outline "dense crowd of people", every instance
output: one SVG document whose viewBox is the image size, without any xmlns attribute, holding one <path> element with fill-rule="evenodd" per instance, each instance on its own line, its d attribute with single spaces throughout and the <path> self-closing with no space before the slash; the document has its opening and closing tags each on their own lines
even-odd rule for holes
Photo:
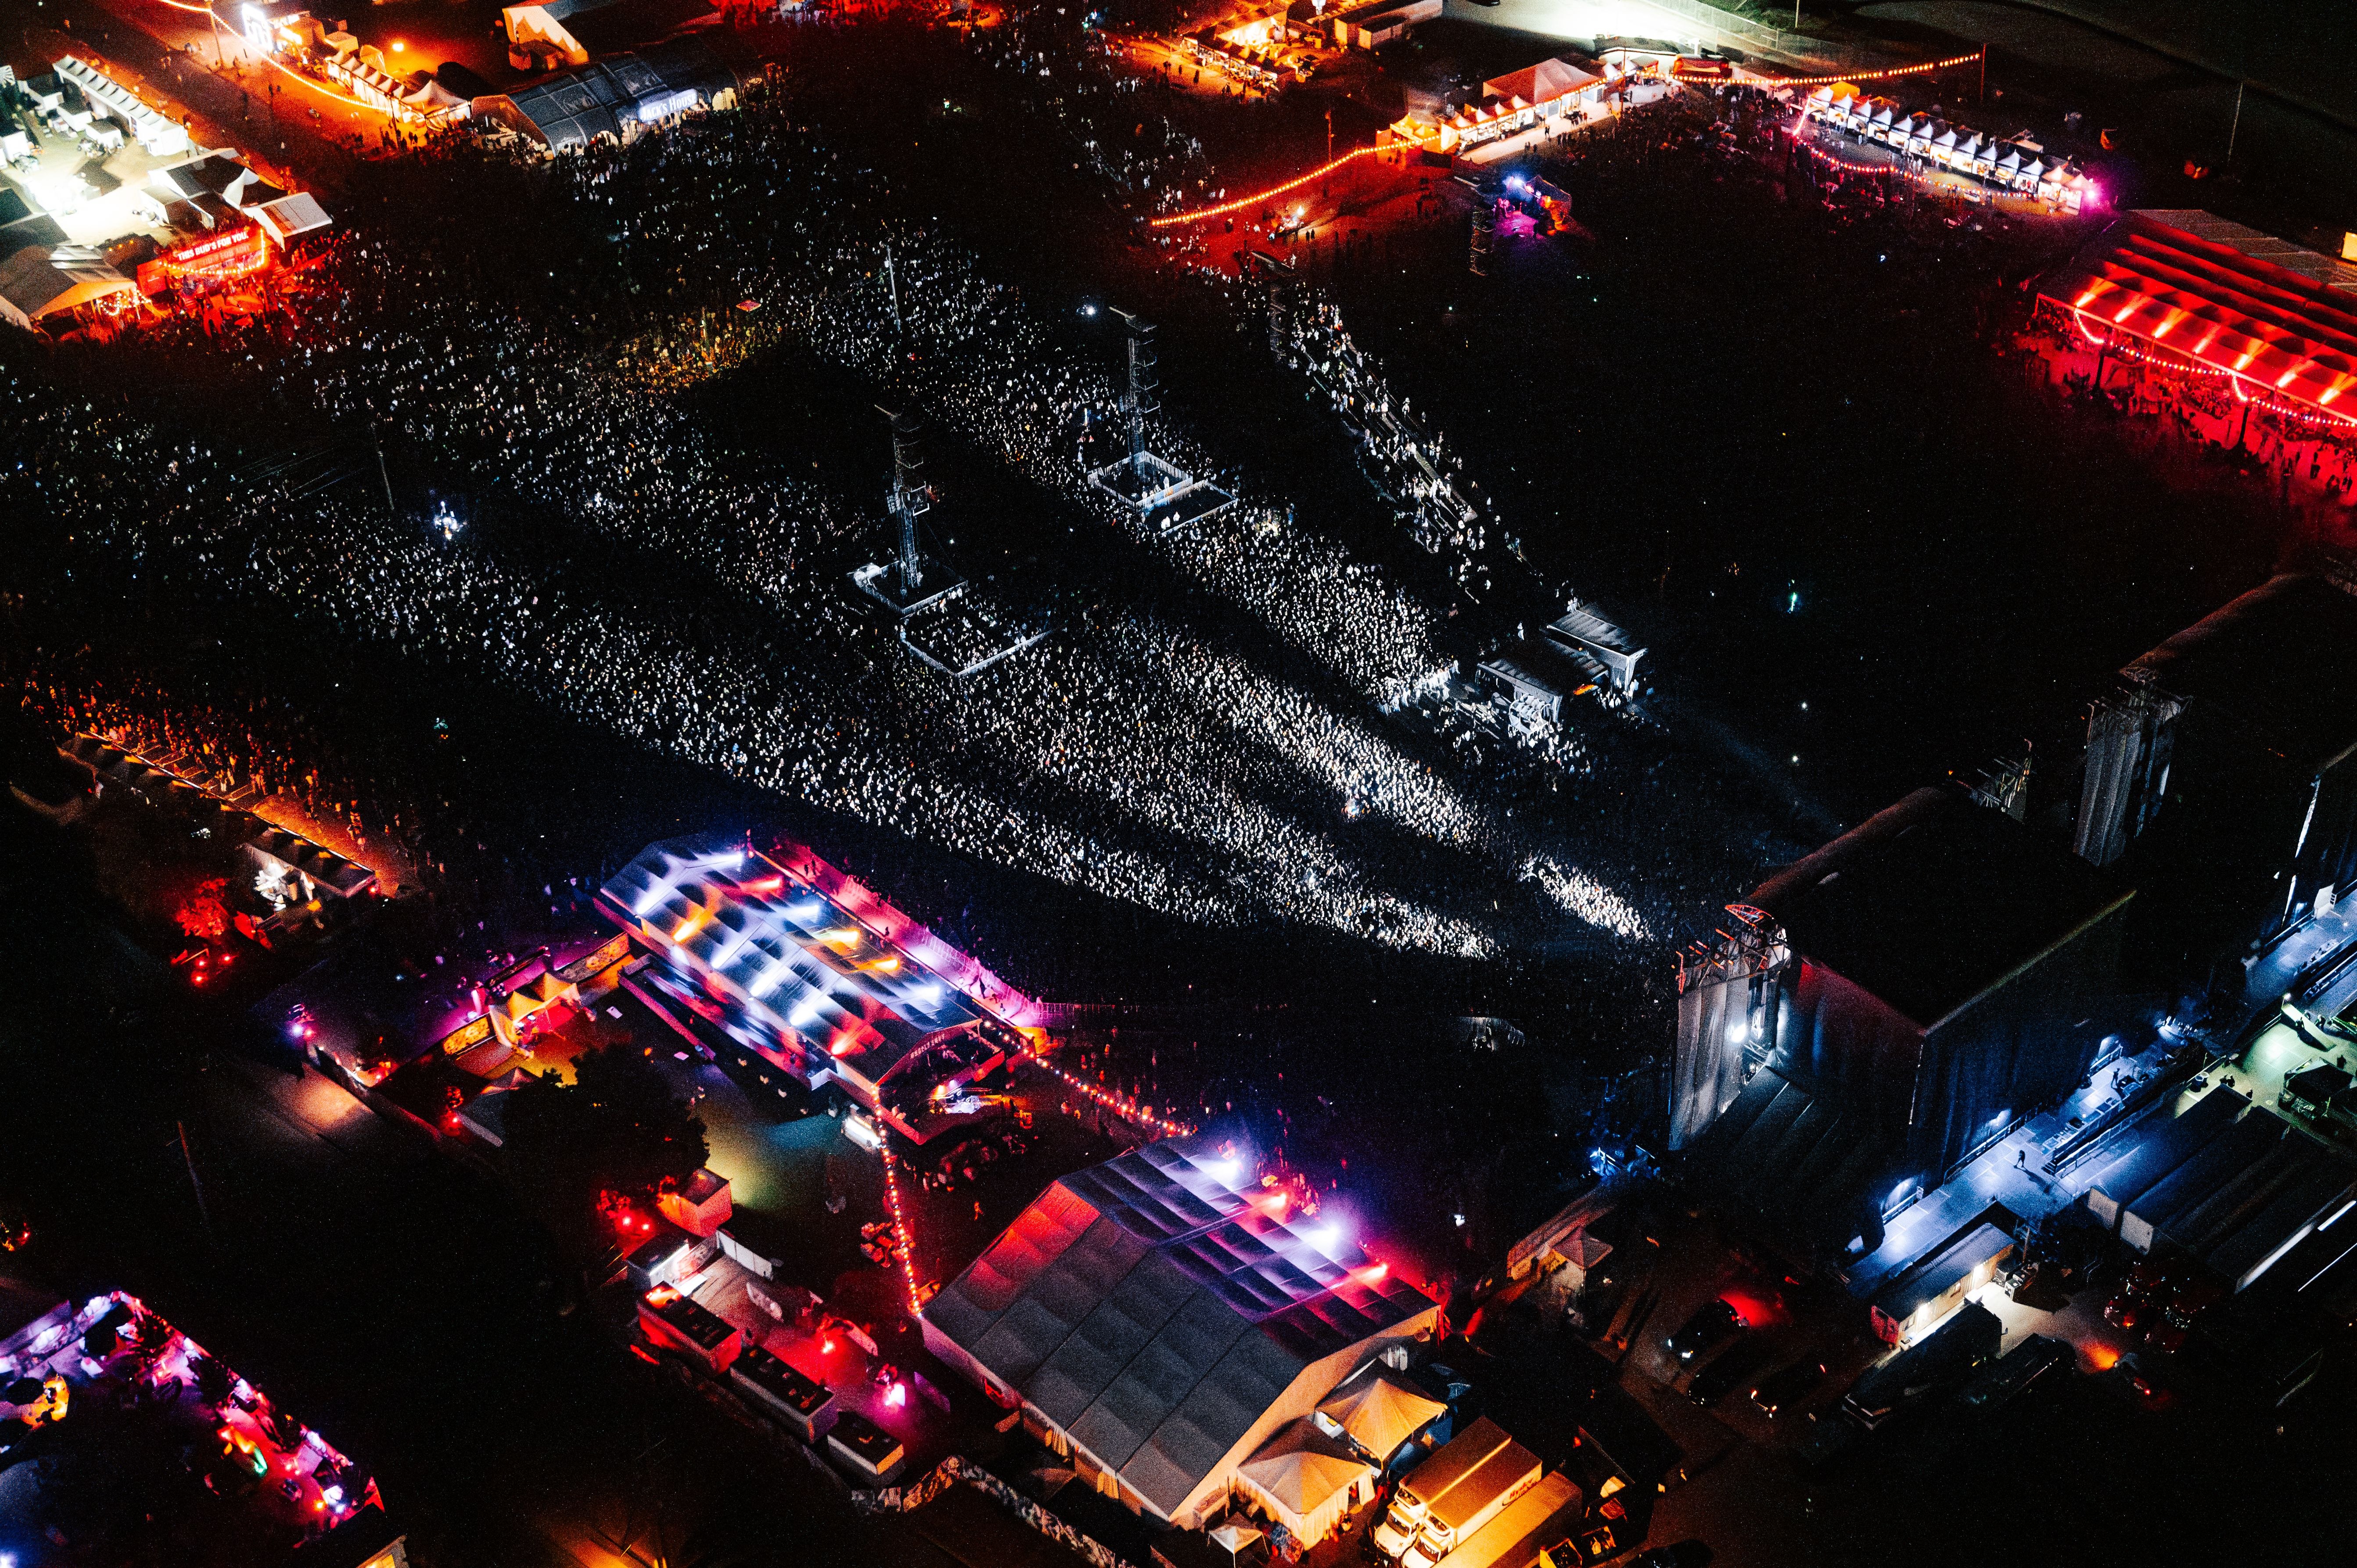
<svg viewBox="0 0 2357 1568">
<path fill-rule="evenodd" d="M 1054 332 L 964 244 L 900 214 L 777 99 L 678 134 L 558 161 L 540 199 L 614 236 L 628 269 L 669 272 L 659 283 L 537 304 L 494 275 L 500 260 L 434 235 L 354 224 L 311 274 L 305 314 L 185 339 L 175 352 L 237 363 L 273 400 L 424 454 L 479 521 L 454 533 L 362 478 L 322 492 L 280 474 L 253 479 L 223 452 L 12 383 L 8 418 L 31 458 L 5 486 L 57 515 L 75 571 L 167 579 L 174 592 L 265 606 L 347 640 L 424 651 L 642 745 L 932 843 L 1202 923 L 1304 922 L 1437 954 L 1497 953 L 1519 922 L 1567 913 L 1619 938 L 1647 928 L 1595 874 L 1521 875 L 1560 851 L 1480 778 L 1435 765 L 1380 714 L 1446 664 L 1433 636 L 1447 608 L 1303 526 L 1272 484 L 1222 473 L 1239 504 L 1199 528 L 1162 538 L 1086 479 L 1122 396 L 1108 355 Z M 1130 533 L 1133 548 L 1222 607 L 1217 624 L 1100 585 L 1062 632 L 960 688 L 899 650 L 845 590 L 845 553 L 880 535 L 881 503 L 722 449 L 676 391 L 789 349 L 857 376 L 1087 520 Z M 63 719 L 102 728 L 143 723 L 156 692 L 81 692 L 56 668 L 40 693 Z M 487 155 L 456 146 L 433 156 L 448 187 L 482 200 L 509 173 Z M 303 740 L 242 725 L 249 771 L 304 770 Z M 444 865 L 415 803 L 375 801 L 374 822 L 410 833 L 421 865 Z M 1200 475 L 1215 466 L 1174 418 L 1151 431 L 1164 457 Z M 760 308 L 713 317 L 631 299 L 632 288 L 666 297 L 740 297 Z M 976 584 L 983 603 L 1021 588 Z"/>
</svg>

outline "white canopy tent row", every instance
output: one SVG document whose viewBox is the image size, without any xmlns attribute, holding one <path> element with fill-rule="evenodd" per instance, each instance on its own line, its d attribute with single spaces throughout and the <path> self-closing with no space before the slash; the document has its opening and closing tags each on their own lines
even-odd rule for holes
<svg viewBox="0 0 2357 1568">
<path fill-rule="evenodd" d="M 2070 159 L 2051 156 L 2026 132 L 2003 139 L 1903 110 L 1889 100 L 1869 95 L 1845 83 L 1816 88 L 1804 102 L 1808 117 L 1860 139 L 2008 191 L 2032 196 L 2075 213 L 2098 195 L 2096 184 Z"/>
</svg>

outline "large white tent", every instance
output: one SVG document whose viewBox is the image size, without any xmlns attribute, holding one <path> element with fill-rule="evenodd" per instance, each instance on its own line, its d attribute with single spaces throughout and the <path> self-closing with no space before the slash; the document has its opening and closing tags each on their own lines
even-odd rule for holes
<svg viewBox="0 0 2357 1568">
<path fill-rule="evenodd" d="M 1306 1547 L 1326 1540 L 1354 1502 L 1372 1497 L 1377 1477 L 1374 1467 L 1339 1441 L 1324 1434 L 1310 1418 L 1293 1421 L 1236 1469 L 1235 1488 L 1293 1534 Z"/>
<path fill-rule="evenodd" d="M 1327 1431 L 1344 1436 L 1378 1464 L 1385 1462 L 1404 1443 L 1446 1412 L 1448 1407 L 1383 1375 L 1379 1366 L 1371 1366 L 1340 1387 L 1319 1405 L 1317 1413 Z"/>
<path fill-rule="evenodd" d="M 1434 1326 L 1438 1306 L 1361 1250 L 1338 1219 L 1286 1217 L 1284 1198 L 1252 1181 L 1253 1161 L 1210 1133 L 1155 1144 L 1058 1180 L 923 1310 L 927 1348 L 975 1380 L 1099 1489 L 1136 1510 L 1196 1529 L 1226 1495 L 1238 1467 L 1394 1339 L 1412 1337 Z"/>
</svg>

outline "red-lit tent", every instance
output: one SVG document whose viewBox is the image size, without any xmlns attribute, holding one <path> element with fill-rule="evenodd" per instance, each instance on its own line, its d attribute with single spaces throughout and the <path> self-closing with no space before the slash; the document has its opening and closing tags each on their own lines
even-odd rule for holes
<svg viewBox="0 0 2357 1568">
<path fill-rule="evenodd" d="M 2357 382 L 2357 267 L 2200 211 L 2138 209 L 2121 218 L 2045 280 L 2040 294 L 2072 317 L 2088 342 L 2101 344 L 2132 338 L 2163 351 L 2162 362 L 2235 379 L 2244 392 L 2268 391 L 2310 408 L 2344 416 L 2357 415 L 2357 402 L 2336 407 Z"/>
</svg>

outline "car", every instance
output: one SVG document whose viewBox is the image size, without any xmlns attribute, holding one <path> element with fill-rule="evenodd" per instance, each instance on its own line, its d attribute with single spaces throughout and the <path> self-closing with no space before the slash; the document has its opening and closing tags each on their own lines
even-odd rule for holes
<svg viewBox="0 0 2357 1568">
<path fill-rule="evenodd" d="M 1963 1390 L 1959 1400 L 1967 1406 L 1985 1409 L 2000 1408 L 2061 1367 L 2069 1366 L 2075 1361 L 2075 1352 L 2068 1344 L 2046 1336 L 2031 1336 L 2009 1353 L 1978 1373 Z"/>
<path fill-rule="evenodd" d="M 1665 1347 L 1683 1361 L 1690 1361 L 1707 1349 L 1744 1329 L 1747 1326 L 1738 1311 L 1725 1299 L 1714 1297 L 1696 1310 L 1676 1332 L 1664 1340 Z"/>
<path fill-rule="evenodd" d="M 1750 1381 L 1766 1368 L 1772 1353 L 1763 1340 L 1755 1337 L 1739 1342 L 1695 1374 L 1688 1385 L 1687 1395 L 1697 1405 L 1711 1406 Z"/>
<path fill-rule="evenodd" d="M 1751 1391 L 1751 1403 L 1772 1419 L 1793 1408 L 1826 1378 L 1828 1368 L 1823 1360 L 1803 1359 L 1763 1379 Z"/>
</svg>

